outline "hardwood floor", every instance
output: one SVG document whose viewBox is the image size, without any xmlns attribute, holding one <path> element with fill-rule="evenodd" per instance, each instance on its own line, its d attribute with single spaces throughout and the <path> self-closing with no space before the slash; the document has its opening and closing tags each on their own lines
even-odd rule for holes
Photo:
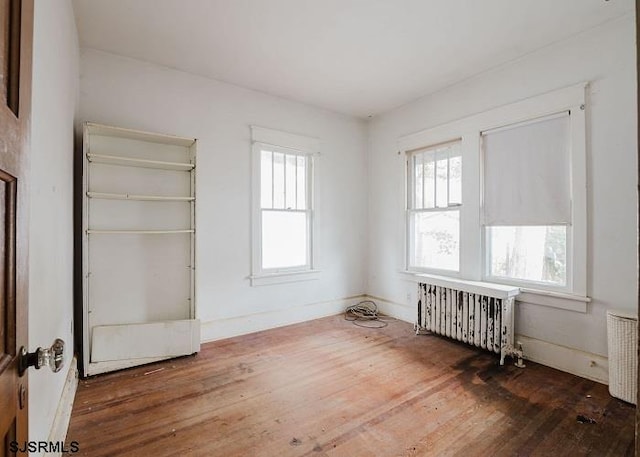
<svg viewBox="0 0 640 457">
<path fill-rule="evenodd" d="M 605 386 L 530 362 L 525 369 L 498 365 L 497 356 L 436 336 L 414 334 L 411 324 L 393 320 L 387 328 L 377 330 L 360 328 L 336 316 L 203 345 L 198 355 L 80 380 L 67 440 L 79 443 L 80 455 L 103 456 L 331 456 L 529 456 L 633 456 L 635 407 L 611 397 Z M 580 423 L 577 416 L 593 419 L 596 423 Z"/>
</svg>

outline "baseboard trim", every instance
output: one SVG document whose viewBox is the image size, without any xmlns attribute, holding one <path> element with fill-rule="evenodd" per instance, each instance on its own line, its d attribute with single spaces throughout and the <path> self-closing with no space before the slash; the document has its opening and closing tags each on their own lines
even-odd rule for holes
<svg viewBox="0 0 640 457">
<path fill-rule="evenodd" d="M 49 442 L 65 442 L 70 421 L 73 405 L 78 384 L 78 375 L 77 360 L 74 355 L 67 373 L 65 382 L 54 418 L 49 437 Z M 63 455 L 60 453 L 49 454 L 58 456 Z"/>
<path fill-rule="evenodd" d="M 204 343 L 289 325 L 342 313 L 346 307 L 366 299 L 365 294 L 360 294 L 330 301 L 320 302 L 302 305 L 279 310 L 262 312 L 249 315 L 210 321 L 203 321 L 201 328 L 201 341 Z"/>
<path fill-rule="evenodd" d="M 608 384 L 608 358 L 603 356 L 541 340 L 524 335 L 516 334 L 515 341 L 522 343 L 525 359 L 606 385 Z M 383 314 L 411 323 L 415 323 L 417 314 L 416 307 L 405 305 L 379 297 L 369 295 L 365 298 L 374 300 Z"/>
<path fill-rule="evenodd" d="M 523 335 L 515 334 L 515 341 L 522 344 L 525 359 L 588 379 L 607 385 L 608 385 L 608 358 L 603 356 L 556 344 Z"/>
<path fill-rule="evenodd" d="M 379 297 L 367 294 L 366 299 L 374 301 L 378 307 L 379 311 L 383 314 L 410 323 L 415 323 L 417 314 L 417 308 L 413 306 L 401 304 Z"/>
</svg>

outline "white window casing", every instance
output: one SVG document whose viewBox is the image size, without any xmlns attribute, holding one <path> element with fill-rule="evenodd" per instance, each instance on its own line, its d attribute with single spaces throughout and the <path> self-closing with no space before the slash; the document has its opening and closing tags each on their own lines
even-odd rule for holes
<svg viewBox="0 0 640 457">
<path fill-rule="evenodd" d="M 252 270 L 249 278 L 253 286 L 318 279 L 318 272 L 315 268 L 315 210 L 314 199 L 315 175 L 314 170 L 321 145 L 317 139 L 252 125 Z"/>
</svg>

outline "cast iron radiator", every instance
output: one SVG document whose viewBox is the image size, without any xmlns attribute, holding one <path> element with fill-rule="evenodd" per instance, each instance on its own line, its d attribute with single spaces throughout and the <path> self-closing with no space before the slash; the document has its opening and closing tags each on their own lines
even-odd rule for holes
<svg viewBox="0 0 640 457">
<path fill-rule="evenodd" d="M 427 283 L 418 283 L 418 317 L 416 325 L 416 333 L 429 332 L 451 338 L 501 355 L 499 364 L 503 365 L 506 356 L 514 355 L 521 359 L 522 351 L 514 349 L 514 308 L 515 296 L 518 292 L 518 288 L 505 288 L 495 289 L 484 287 L 481 293 L 462 289 L 471 283 L 461 281 L 456 288 Z M 472 289 L 479 289 L 476 287 L 466 287 Z"/>
</svg>

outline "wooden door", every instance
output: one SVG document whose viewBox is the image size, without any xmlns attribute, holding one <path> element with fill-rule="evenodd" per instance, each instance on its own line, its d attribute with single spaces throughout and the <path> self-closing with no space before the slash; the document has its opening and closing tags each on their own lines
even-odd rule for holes
<svg viewBox="0 0 640 457">
<path fill-rule="evenodd" d="M 636 67 L 637 68 L 636 79 L 637 83 L 636 88 L 636 94 L 638 115 L 640 116 L 640 28 L 640 0 L 636 0 Z M 635 423 L 636 427 L 635 434 L 635 456 L 640 457 L 640 404 L 636 406 L 636 414 Z M 637 125 L 637 130 L 636 134 L 638 138 L 637 165 L 637 181 L 638 191 L 637 195 L 640 196 L 640 129 Z M 638 362 L 637 377 L 637 402 L 640 403 L 640 364 Z M 638 294 L 638 315 L 640 318 L 640 285 L 639 283 Z M 638 345 L 638 357 L 640 361 L 640 331 L 637 343 Z M 640 242 L 637 247 L 638 249 L 638 255 L 640 258 Z M 640 216 L 640 199 L 638 205 L 638 213 Z M 640 218 L 639 220 L 638 230 L 640 231 Z"/>
<path fill-rule="evenodd" d="M 20 347 L 27 346 L 27 298 L 28 252 L 27 248 L 28 222 L 28 187 L 25 179 L 27 170 L 27 151 L 31 98 L 31 64 L 33 21 L 33 0 L 0 0 L 0 441 L 0 456 L 16 455 L 11 450 L 11 442 L 25 443 L 28 435 L 27 400 L 28 375 L 18 376 L 18 356 Z"/>
</svg>

